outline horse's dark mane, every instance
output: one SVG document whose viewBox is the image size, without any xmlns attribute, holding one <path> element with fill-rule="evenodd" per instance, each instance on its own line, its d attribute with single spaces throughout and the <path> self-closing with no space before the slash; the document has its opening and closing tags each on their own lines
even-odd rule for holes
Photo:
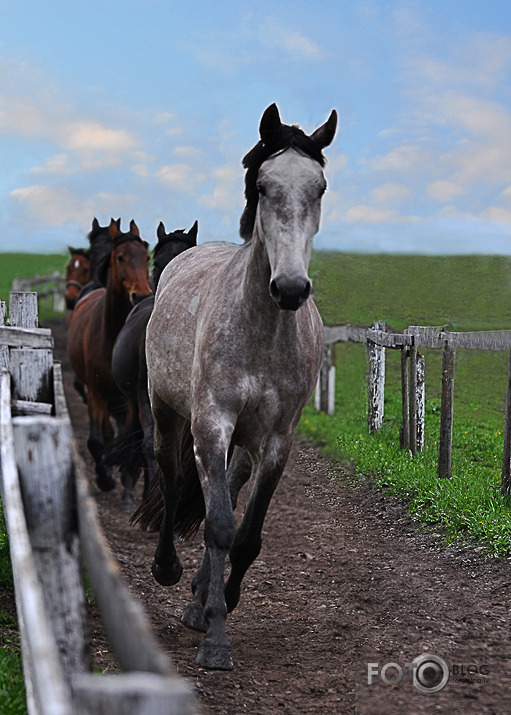
<svg viewBox="0 0 511 715">
<path fill-rule="evenodd" d="M 298 126 L 291 126 L 282 124 L 274 134 L 271 141 L 264 142 L 260 140 L 243 158 L 242 163 L 246 170 L 245 181 L 245 191 L 246 205 L 240 220 L 240 236 L 248 242 L 252 237 L 258 200 L 257 181 L 257 175 L 262 164 L 273 155 L 293 148 L 317 161 L 323 167 L 326 161 L 321 149 L 313 139 L 305 134 Z"/>
<path fill-rule="evenodd" d="M 154 248 L 152 253 L 157 253 L 162 247 L 166 245 L 170 242 L 179 240 L 191 247 L 196 245 L 195 239 L 193 237 L 189 237 L 185 229 L 178 229 L 160 238 L 159 238 L 158 242 Z"/>
</svg>

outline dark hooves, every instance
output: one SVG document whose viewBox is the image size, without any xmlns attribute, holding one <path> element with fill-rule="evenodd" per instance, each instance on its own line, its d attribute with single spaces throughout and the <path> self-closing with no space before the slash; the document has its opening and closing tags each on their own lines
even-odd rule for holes
<svg viewBox="0 0 511 715">
<path fill-rule="evenodd" d="M 170 586 L 178 583 L 182 575 L 183 571 L 182 565 L 177 558 L 172 567 L 168 568 L 163 568 L 154 560 L 151 569 L 153 575 L 157 582 L 164 586 Z"/>
<path fill-rule="evenodd" d="M 111 491 L 116 488 L 116 482 L 115 478 L 113 474 L 106 473 L 96 474 L 96 483 L 99 489 L 106 492 Z"/>
<path fill-rule="evenodd" d="M 226 671 L 233 670 L 234 666 L 232 658 L 232 650 L 230 646 L 214 646 L 203 643 L 199 646 L 195 663 L 201 667 L 213 670 L 222 670 Z"/>
</svg>

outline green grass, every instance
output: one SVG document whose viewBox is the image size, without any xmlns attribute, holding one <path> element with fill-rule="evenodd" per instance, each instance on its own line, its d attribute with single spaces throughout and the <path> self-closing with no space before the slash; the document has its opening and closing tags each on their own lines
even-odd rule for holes
<svg viewBox="0 0 511 715">
<path fill-rule="evenodd" d="M 1 268 L 0 273 L 0 299 L 8 303 L 9 297 L 9 293 L 12 287 L 12 282 L 14 278 L 30 278 L 36 275 L 49 275 L 56 271 L 58 271 L 64 274 L 69 258 L 69 254 L 44 254 L 4 253 L 0 255 Z M 39 317 L 42 321 L 59 315 L 41 306 Z"/>
<path fill-rule="evenodd" d="M 456 365 L 453 448 L 453 478 L 440 480 L 437 475 L 441 374 L 441 350 L 426 350 L 426 448 L 414 458 L 398 445 L 401 420 L 400 356 L 398 351 L 386 351 L 387 361 L 384 427 L 374 436 L 369 434 L 367 422 L 366 354 L 364 345 L 336 345 L 336 408 L 333 417 L 316 413 L 312 406 L 306 407 L 300 425 L 301 433 L 323 444 L 332 456 L 356 465 L 357 472 L 371 476 L 377 484 L 406 501 L 412 514 L 430 527 L 443 529 L 448 540 L 460 539 L 478 543 L 491 555 L 511 557 L 511 509 L 499 492 L 503 442 L 505 397 L 507 384 L 507 354 L 481 351 L 458 351 Z M 368 256 L 316 252 L 312 263 L 316 298 L 325 323 L 367 325 L 381 319 L 400 330 L 410 324 L 449 325 L 456 331 L 511 328 L 511 259 L 502 257 L 446 257 Z"/>
<path fill-rule="evenodd" d="M 25 698 L 26 698 L 18 630 L 16 621 L 0 609 L 0 630 L 2 637 L 2 645 L 0 649 L 0 712 L 4 715 L 23 715 L 27 712 Z"/>
</svg>

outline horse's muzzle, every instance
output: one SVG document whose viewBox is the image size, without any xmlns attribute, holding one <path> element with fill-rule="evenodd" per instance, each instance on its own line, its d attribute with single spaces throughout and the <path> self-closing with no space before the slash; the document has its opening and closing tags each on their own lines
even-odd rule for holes
<svg viewBox="0 0 511 715">
<path fill-rule="evenodd" d="M 130 301 L 133 306 L 134 306 L 141 302 L 144 298 L 149 297 L 147 296 L 151 294 L 151 292 L 147 293 L 148 292 L 131 292 L 130 295 Z"/>
<path fill-rule="evenodd" d="M 278 276 L 271 280 L 270 285 L 270 294 L 276 304 L 280 309 L 287 310 L 296 310 L 307 301 L 311 293 L 311 282 L 308 277 L 300 274 L 295 276 Z"/>
</svg>

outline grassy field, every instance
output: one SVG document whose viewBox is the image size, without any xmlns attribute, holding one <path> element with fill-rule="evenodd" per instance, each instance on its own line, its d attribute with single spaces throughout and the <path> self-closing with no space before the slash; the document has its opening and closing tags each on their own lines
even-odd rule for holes
<svg viewBox="0 0 511 715">
<path fill-rule="evenodd" d="M 509 558 L 511 554 L 511 510 L 499 491 L 503 442 L 505 398 L 507 383 L 507 354 L 481 351 L 458 351 L 456 363 L 453 450 L 453 479 L 438 480 L 437 471 L 441 376 L 441 350 L 426 350 L 426 449 L 413 460 L 410 452 L 399 448 L 399 430 L 401 419 L 400 356 L 398 351 L 387 351 L 385 422 L 383 429 L 375 436 L 369 435 L 367 423 L 366 354 L 363 345 L 337 345 L 336 411 L 332 417 L 318 413 L 310 406 L 305 410 L 300 427 L 302 433 L 325 445 L 327 451 L 336 458 L 354 464 L 358 472 L 369 475 L 389 492 L 406 500 L 412 513 L 422 521 L 445 532 L 447 539 L 467 539 L 477 542 L 490 554 Z M 368 325 L 382 319 L 398 330 L 412 324 L 449 326 L 454 330 L 510 329 L 511 325 L 511 259 L 503 257 L 422 257 L 350 255 L 335 253 L 316 253 L 312 266 L 317 301 L 325 323 Z"/>
</svg>

